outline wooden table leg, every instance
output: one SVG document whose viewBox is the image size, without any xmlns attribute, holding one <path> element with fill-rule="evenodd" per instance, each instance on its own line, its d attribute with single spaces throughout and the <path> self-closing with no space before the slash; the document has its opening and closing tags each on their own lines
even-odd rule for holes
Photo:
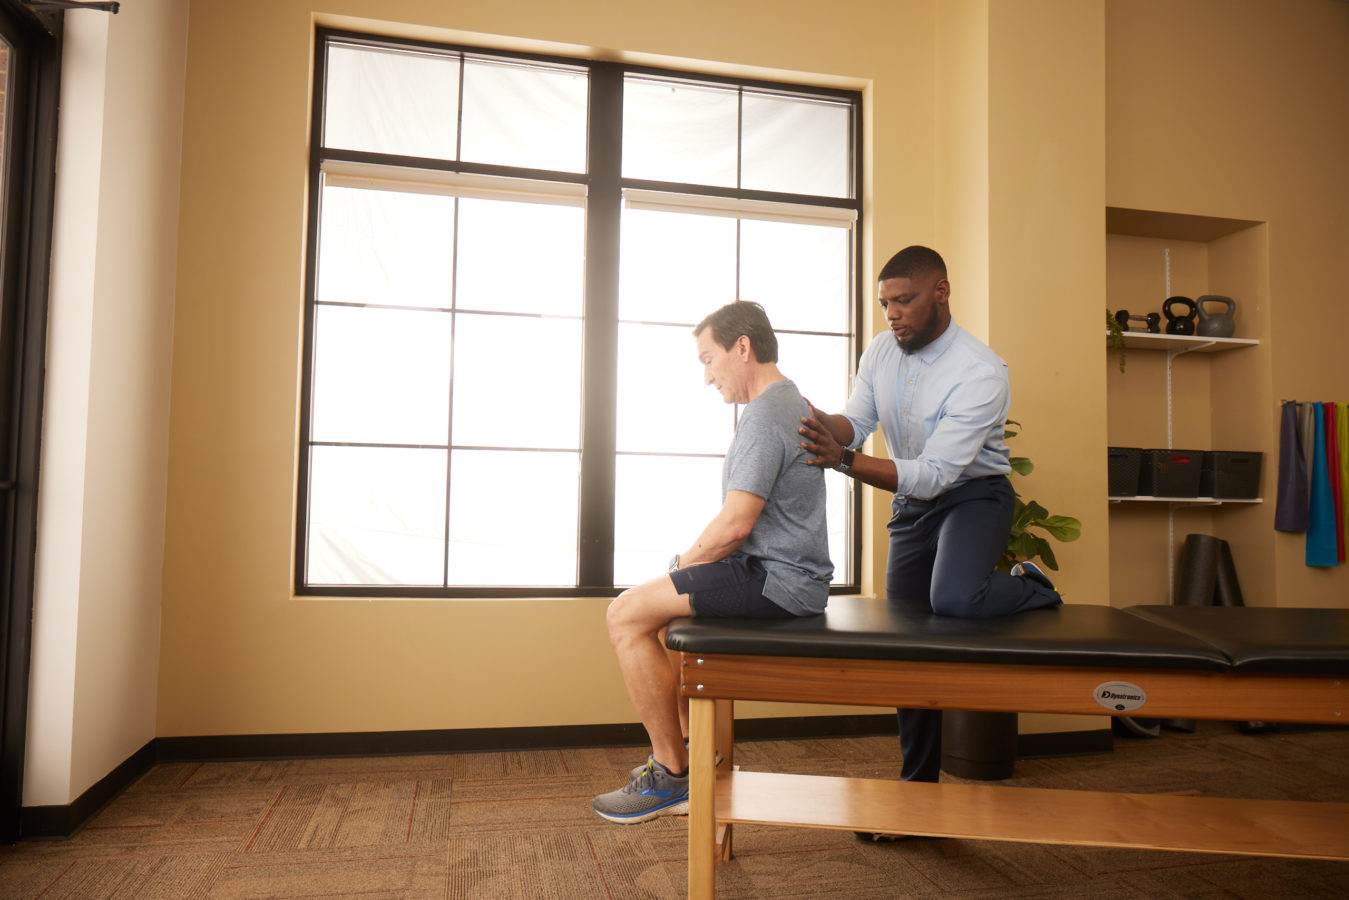
<svg viewBox="0 0 1349 900">
<path fill-rule="evenodd" d="M 715 895 L 715 862 L 717 854 L 715 828 L 715 762 L 716 702 L 706 698 L 691 697 L 690 702 L 690 792 L 688 826 L 688 897 L 692 900 L 711 900 Z"/>
<path fill-rule="evenodd" d="M 732 771 L 734 764 L 734 700 L 715 700 L 715 748 L 721 755 L 721 761 L 717 766 L 717 771 L 723 773 Z M 721 822 L 715 828 L 716 864 L 721 865 L 730 861 L 733 855 L 733 825 L 728 822 Z"/>
</svg>

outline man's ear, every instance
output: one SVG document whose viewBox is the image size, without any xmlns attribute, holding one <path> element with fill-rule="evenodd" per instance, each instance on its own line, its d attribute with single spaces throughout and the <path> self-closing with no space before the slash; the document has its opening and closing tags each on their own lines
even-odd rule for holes
<svg viewBox="0 0 1349 900">
<path fill-rule="evenodd" d="M 737 354 L 742 361 L 748 361 L 751 359 L 752 349 L 751 341 L 747 335 L 742 335 L 737 339 L 736 348 Z"/>
<path fill-rule="evenodd" d="M 945 303 L 949 300 L 950 288 L 949 281 L 945 278 L 940 278 L 934 287 L 934 292 L 939 303 Z"/>
</svg>

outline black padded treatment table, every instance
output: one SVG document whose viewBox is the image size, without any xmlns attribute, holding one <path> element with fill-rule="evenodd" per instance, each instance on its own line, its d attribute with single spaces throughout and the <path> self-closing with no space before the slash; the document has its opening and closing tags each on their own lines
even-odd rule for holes
<svg viewBox="0 0 1349 900">
<path fill-rule="evenodd" d="M 825 615 L 785 620 L 681 619 L 669 625 L 666 644 L 682 654 L 681 694 L 690 698 L 689 897 L 714 897 L 716 864 L 730 858 L 733 822 L 982 839 L 1349 860 L 1349 803 L 1285 801 L 1024 788 L 979 784 L 939 784 L 733 771 L 733 702 L 750 700 L 974 710 L 1345 724 L 1349 716 L 1349 610 L 1277 608 L 1065 605 L 1002 618 L 975 620 L 903 613 L 881 599 L 834 597 Z"/>
</svg>

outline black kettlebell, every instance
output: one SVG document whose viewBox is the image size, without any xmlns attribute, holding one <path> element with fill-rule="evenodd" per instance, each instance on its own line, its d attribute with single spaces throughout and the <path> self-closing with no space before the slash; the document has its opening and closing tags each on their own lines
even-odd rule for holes
<svg viewBox="0 0 1349 900">
<path fill-rule="evenodd" d="M 1168 321 L 1165 330 L 1167 334 L 1180 335 L 1194 335 L 1196 331 L 1196 323 L 1197 307 L 1194 301 L 1188 297 L 1174 296 L 1167 299 L 1163 305 L 1163 313 Z M 1187 311 L 1184 315 L 1176 315 L 1172 313 L 1171 308 L 1173 304 L 1185 307 Z"/>
</svg>

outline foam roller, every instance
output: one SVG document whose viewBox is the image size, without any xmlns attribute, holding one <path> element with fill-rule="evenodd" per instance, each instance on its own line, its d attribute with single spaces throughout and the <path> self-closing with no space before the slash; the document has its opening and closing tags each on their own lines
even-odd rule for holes
<svg viewBox="0 0 1349 900">
<path fill-rule="evenodd" d="M 1198 534 L 1188 534 L 1185 539 L 1181 568 L 1173 604 L 1189 606 L 1208 606 L 1214 603 L 1220 561 L 1225 542 L 1210 535 Z"/>
</svg>

